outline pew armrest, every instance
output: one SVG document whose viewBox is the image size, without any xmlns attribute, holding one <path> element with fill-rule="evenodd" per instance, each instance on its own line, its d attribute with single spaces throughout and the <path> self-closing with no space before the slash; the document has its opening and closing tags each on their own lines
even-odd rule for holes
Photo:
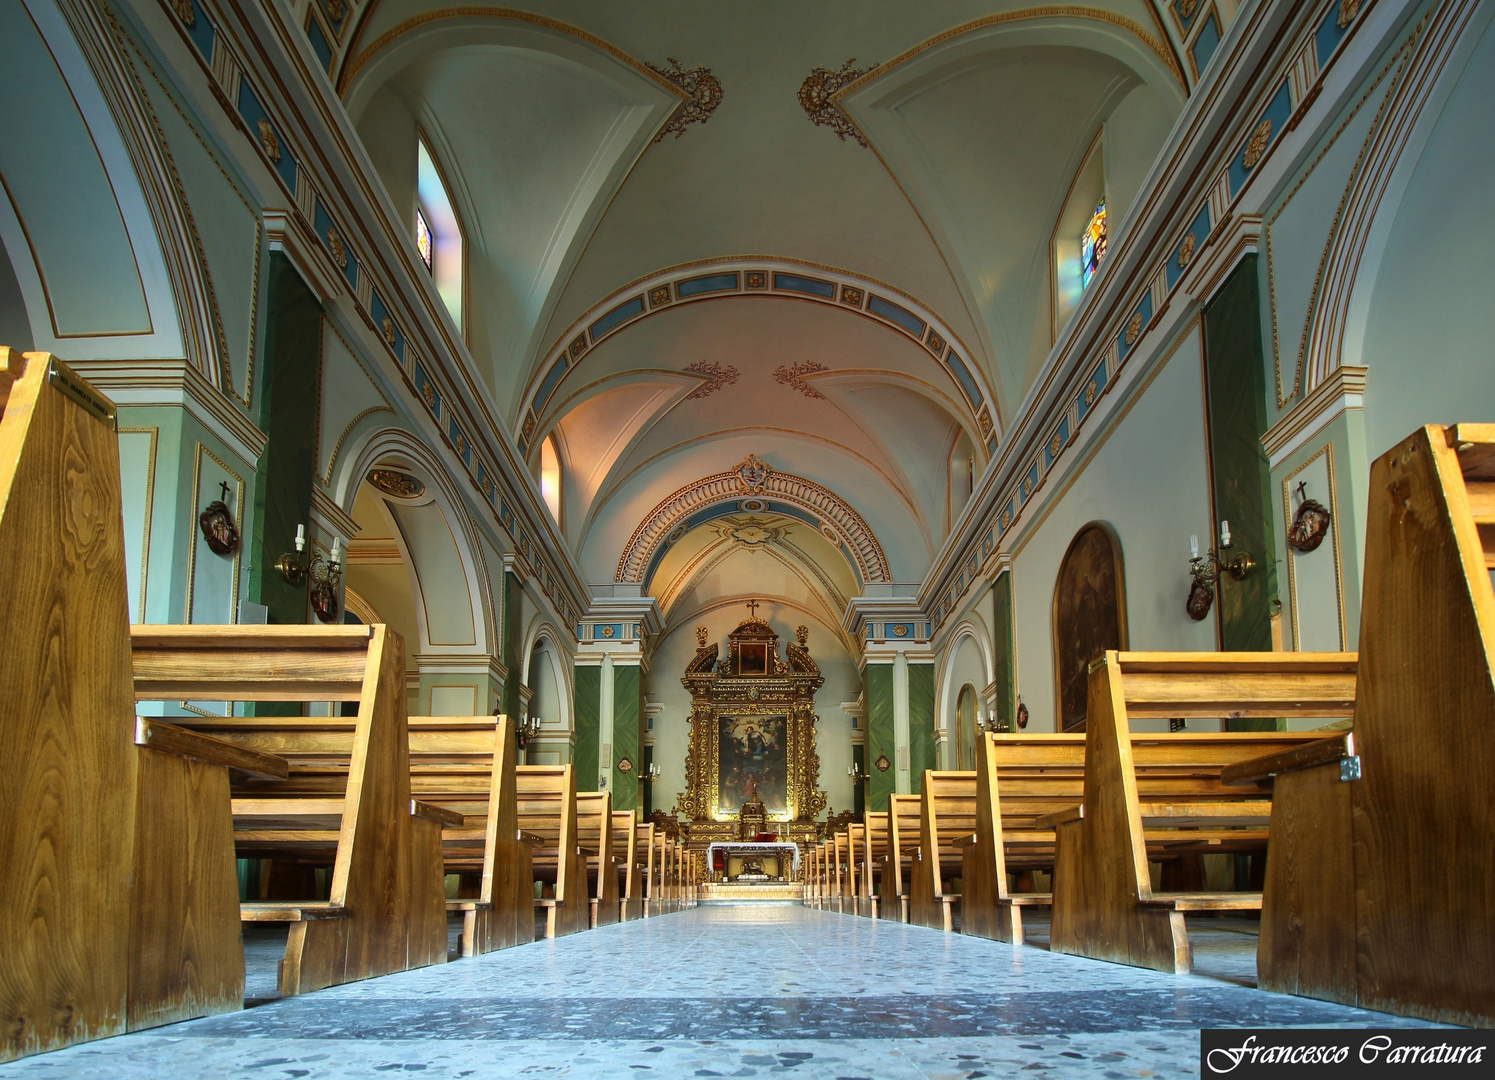
<svg viewBox="0 0 1495 1080">
<path fill-rule="evenodd" d="M 232 743 L 150 717 L 136 717 L 135 744 L 158 751 L 234 769 L 259 779 L 282 780 L 287 779 L 289 766 L 285 758 L 240 747 Z"/>
<path fill-rule="evenodd" d="M 344 918 L 348 916 L 347 908 L 327 902 L 287 903 L 273 902 L 241 903 L 241 922 L 285 922 L 289 923 Z"/>
<path fill-rule="evenodd" d="M 410 802 L 410 812 L 412 816 L 430 820 L 442 825 L 453 826 L 462 826 L 466 821 L 462 814 L 437 805 L 412 798 Z"/>
<path fill-rule="evenodd" d="M 532 847 L 537 848 L 541 848 L 545 846 L 544 837 L 537 833 L 520 829 L 518 829 L 516 837 L 517 842 L 527 843 Z"/>
<path fill-rule="evenodd" d="M 491 910 L 493 906 L 492 901 L 454 899 L 446 901 L 446 911 L 468 911 Z"/>
<path fill-rule="evenodd" d="M 1276 775 L 1339 763 L 1342 759 L 1355 757 L 1353 732 L 1346 732 L 1286 751 L 1235 763 L 1221 770 L 1221 783 L 1230 786 L 1240 786 L 1270 782 Z"/>
<path fill-rule="evenodd" d="M 1263 893 L 1238 892 L 1210 893 L 1154 893 L 1150 899 L 1140 900 L 1139 905 L 1146 907 L 1160 907 L 1182 912 L 1199 911 L 1262 910 Z"/>
<path fill-rule="evenodd" d="M 1036 817 L 1035 827 L 1042 830 L 1055 830 L 1060 824 L 1083 819 L 1084 805 L 1077 805 Z"/>
</svg>

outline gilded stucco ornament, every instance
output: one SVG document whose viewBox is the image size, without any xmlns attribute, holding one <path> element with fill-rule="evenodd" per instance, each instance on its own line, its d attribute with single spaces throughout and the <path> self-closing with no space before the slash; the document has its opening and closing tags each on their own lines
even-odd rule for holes
<svg viewBox="0 0 1495 1080">
<path fill-rule="evenodd" d="M 773 470 L 755 454 L 751 454 L 734 470 L 742 484 L 750 490 L 756 490 L 762 486 Z"/>
<path fill-rule="evenodd" d="M 699 66 L 686 71 L 674 57 L 668 57 L 668 67 L 647 64 L 649 68 L 688 95 L 653 141 L 657 143 L 672 132 L 678 140 L 689 123 L 706 123 L 722 100 L 724 93 L 722 85 L 709 69 Z"/>
<path fill-rule="evenodd" d="M 1345 28 L 1357 16 L 1361 6 L 1362 0 L 1341 0 L 1338 10 L 1336 21 L 1339 28 Z"/>
<path fill-rule="evenodd" d="M 282 157 L 282 152 L 277 134 L 271 123 L 263 117 L 257 121 L 257 132 L 259 140 L 264 151 L 272 163 L 279 163 Z"/>
<path fill-rule="evenodd" d="M 173 0 L 173 7 L 180 21 L 187 27 L 193 27 L 196 22 L 196 14 L 191 0 Z"/>
<path fill-rule="evenodd" d="M 344 0 L 325 0 L 326 11 L 329 18 L 335 23 L 340 22 L 343 18 L 346 12 Z"/>
<path fill-rule="evenodd" d="M 1255 167 L 1263 157 L 1270 141 L 1273 129 L 1271 118 L 1263 118 L 1253 131 L 1246 146 L 1242 163 L 1245 169 L 1249 170 Z"/>
<path fill-rule="evenodd" d="M 1184 20 L 1189 20 L 1197 9 L 1198 0 L 1179 0 L 1178 10 L 1181 18 Z"/>
<path fill-rule="evenodd" d="M 346 270 L 348 266 L 348 254 L 338 231 L 333 227 L 328 227 L 326 234 L 326 240 L 329 252 L 335 263 L 341 268 Z"/>
<path fill-rule="evenodd" d="M 725 386 L 736 382 L 740 373 L 736 367 L 702 360 L 688 365 L 684 370 L 706 377 L 706 381 L 687 396 L 687 400 L 700 399 L 710 396 Z"/>
<path fill-rule="evenodd" d="M 1093 405 L 1097 396 L 1096 382 L 1092 379 L 1086 386 L 1085 391 L 1085 403 L 1087 407 Z"/>
<path fill-rule="evenodd" d="M 825 396 L 804 379 L 805 375 L 828 370 L 825 366 L 813 361 L 806 360 L 792 365 L 781 365 L 774 370 L 774 379 L 781 384 L 791 387 L 806 397 L 814 399 L 823 399 Z"/>
<path fill-rule="evenodd" d="M 1063 436 L 1061 432 L 1056 432 L 1049 446 L 1050 457 L 1056 459 L 1062 450 L 1063 446 Z"/>
<path fill-rule="evenodd" d="M 392 319 L 387 316 L 381 320 L 381 332 L 384 339 L 389 346 L 395 346 L 397 338 L 395 325 Z"/>
<path fill-rule="evenodd" d="M 367 476 L 368 481 L 377 489 L 387 494 L 400 498 L 416 498 L 424 492 L 424 484 L 416 478 L 406 473 L 391 469 L 373 469 Z"/>
<path fill-rule="evenodd" d="M 862 69 L 853 68 L 855 58 L 851 58 L 838 71 L 823 67 L 816 67 L 803 82 L 797 94 L 798 101 L 813 124 L 830 127 L 843 141 L 849 134 L 861 147 L 869 146 L 862 134 L 833 101 L 834 94 L 878 66 L 874 64 Z"/>
<path fill-rule="evenodd" d="M 1136 312 L 1130 319 L 1125 332 L 1124 339 L 1125 344 L 1129 347 L 1135 344 L 1140 336 L 1142 325 L 1142 316 L 1140 312 Z"/>
<path fill-rule="evenodd" d="M 1183 240 L 1177 254 L 1177 263 L 1181 270 L 1187 267 L 1191 261 L 1196 249 L 1197 241 L 1195 234 L 1191 231 Z"/>
</svg>

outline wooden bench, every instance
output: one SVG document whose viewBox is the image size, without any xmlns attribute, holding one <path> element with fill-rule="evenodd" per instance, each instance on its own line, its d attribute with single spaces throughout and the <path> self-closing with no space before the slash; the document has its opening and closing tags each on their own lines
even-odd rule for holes
<svg viewBox="0 0 1495 1080">
<path fill-rule="evenodd" d="M 459 875 L 458 898 L 446 900 L 446 911 L 461 913 L 460 955 L 468 957 L 535 940 L 531 845 L 519 831 L 516 806 L 515 763 L 517 759 L 514 725 L 506 716 L 473 716 L 465 717 L 409 717 L 411 790 L 418 799 L 461 815 L 460 823 L 444 827 L 440 838 L 445 873 Z"/>
<path fill-rule="evenodd" d="M 921 796 L 892 794 L 889 799 L 887 843 L 880 869 L 881 895 L 880 917 L 909 922 L 911 868 L 920 837 Z"/>
<path fill-rule="evenodd" d="M 1051 950 L 1185 974 L 1192 968 L 1192 954 L 1184 919 L 1184 912 L 1260 910 L 1260 892 L 1154 891 L 1147 856 L 1264 851 L 1271 806 L 1267 799 L 1221 783 L 1221 770 L 1236 762 L 1300 747 L 1323 737 L 1319 734 L 1266 732 L 1132 735 L 1130 718 L 1303 717 L 1346 716 L 1354 709 L 1356 665 L 1355 654 L 1257 653 L 1146 653 L 1109 651 L 1090 667 L 1083 804 L 1040 817 L 1036 824 L 1055 828 L 1056 839 Z M 1144 779 L 1136 767 L 1136 758 L 1145 756 L 1151 768 Z"/>
<path fill-rule="evenodd" d="M 615 857 L 618 866 L 619 910 L 619 921 L 627 921 L 643 917 L 643 877 L 647 864 L 640 843 L 640 829 L 637 812 L 631 810 L 614 810 L 613 815 L 613 841 Z"/>
<path fill-rule="evenodd" d="M 532 903 L 544 919 L 544 937 L 552 938 L 588 930 L 591 924 L 587 857 L 578 840 L 576 780 L 571 765 L 520 765 L 516 767 L 516 816 L 518 829 L 538 837 L 539 843 L 531 852 L 534 877 L 551 895 L 534 896 Z"/>
<path fill-rule="evenodd" d="M 1490 775 L 1495 757 L 1495 510 L 1495 424 L 1422 427 L 1373 462 L 1370 475 L 1360 627 L 1360 680 L 1352 736 L 1337 736 L 1295 761 L 1249 762 L 1232 779 L 1274 778 L 1272 835 L 1258 954 L 1259 986 L 1451 1024 L 1495 1026 L 1495 862 L 1489 843 L 1495 824 Z"/>
<path fill-rule="evenodd" d="M 402 640 L 385 626 L 272 626 L 138 625 L 130 628 L 135 698 L 142 701 L 357 701 L 357 716 L 178 716 L 172 722 L 250 750 L 282 756 L 291 763 L 286 781 L 244 780 L 233 784 L 233 841 L 240 857 L 278 859 L 280 868 L 327 866 L 330 872 L 327 899 L 318 898 L 312 873 L 271 874 L 281 882 L 264 901 L 241 904 L 242 920 L 291 924 L 277 983 L 285 996 L 447 960 L 441 829 L 462 821 L 460 815 L 412 799 Z"/>
<path fill-rule="evenodd" d="M 620 898 L 618 882 L 619 865 L 614 855 L 613 821 L 610 792 L 588 792 L 577 794 L 577 841 L 586 858 L 589 925 L 593 928 L 617 923 L 620 916 Z"/>
<path fill-rule="evenodd" d="M 875 919 L 881 915 L 881 871 L 887 855 L 888 837 L 888 813 L 868 811 L 864 816 L 866 827 L 866 839 L 863 858 L 862 881 L 862 893 L 859 898 L 857 911 L 859 915 Z"/>
<path fill-rule="evenodd" d="M 919 799 L 921 808 L 919 844 L 910 867 L 909 890 L 909 921 L 914 924 L 948 931 L 953 930 L 953 909 L 961 895 L 949 893 L 945 879 L 961 875 L 964 852 L 976 830 L 976 773 L 968 771 L 942 771 L 928 770 L 924 772 Z"/>
<path fill-rule="evenodd" d="M 843 902 L 843 912 L 851 914 L 860 914 L 866 883 L 865 867 L 866 863 L 866 845 L 867 827 L 864 821 L 860 822 L 854 821 L 847 826 L 847 851 L 846 855 L 847 875 L 846 887 Z"/>
</svg>

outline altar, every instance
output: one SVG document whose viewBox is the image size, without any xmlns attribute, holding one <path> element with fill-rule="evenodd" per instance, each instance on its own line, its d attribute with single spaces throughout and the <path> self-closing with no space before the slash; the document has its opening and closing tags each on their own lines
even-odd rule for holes
<svg viewBox="0 0 1495 1080">
<path fill-rule="evenodd" d="M 732 883 L 765 882 L 777 883 L 797 879 L 799 866 L 799 846 L 791 842 L 744 842 L 730 841 L 710 843 L 707 848 L 707 865 L 711 872 L 711 880 Z"/>
</svg>

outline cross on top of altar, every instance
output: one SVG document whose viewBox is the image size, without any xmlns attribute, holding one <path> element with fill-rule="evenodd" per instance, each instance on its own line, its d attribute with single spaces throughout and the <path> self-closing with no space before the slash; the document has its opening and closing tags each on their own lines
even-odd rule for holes
<svg viewBox="0 0 1495 1080">
<path fill-rule="evenodd" d="M 760 607 L 760 602 L 755 599 L 746 603 L 746 606 L 749 610 L 751 617 L 756 618 L 756 610 L 759 605 Z"/>
</svg>

